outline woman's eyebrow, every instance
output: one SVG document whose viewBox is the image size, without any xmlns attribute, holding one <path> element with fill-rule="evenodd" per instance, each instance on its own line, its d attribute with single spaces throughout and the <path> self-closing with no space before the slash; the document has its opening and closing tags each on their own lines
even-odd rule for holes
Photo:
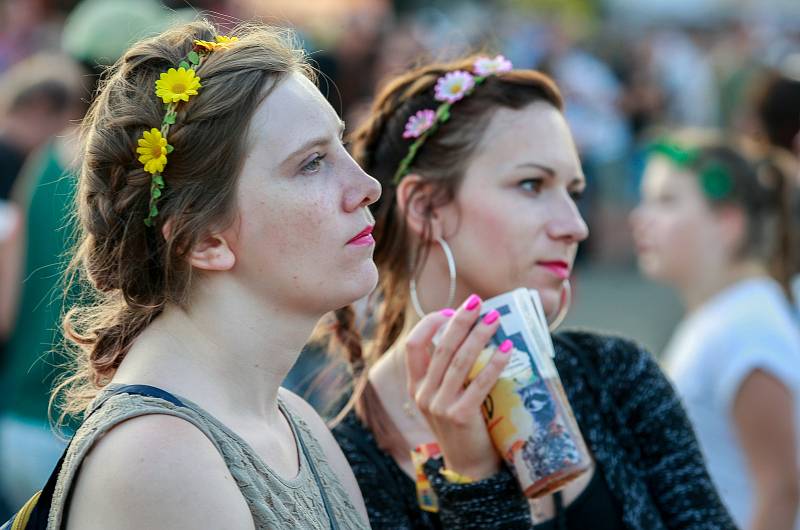
<svg viewBox="0 0 800 530">
<path fill-rule="evenodd" d="M 545 165 L 533 162 L 523 162 L 514 167 L 523 169 L 528 168 L 534 168 L 543 171 L 549 175 L 549 176 L 554 177 L 556 173 L 554 169 Z"/>
</svg>

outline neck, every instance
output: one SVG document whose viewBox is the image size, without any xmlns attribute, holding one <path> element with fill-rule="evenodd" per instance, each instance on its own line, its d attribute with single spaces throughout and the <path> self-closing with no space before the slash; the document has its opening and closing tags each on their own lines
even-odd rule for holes
<svg viewBox="0 0 800 530">
<path fill-rule="evenodd" d="M 680 293 L 688 312 L 693 312 L 713 297 L 730 286 L 747 279 L 768 276 L 768 270 L 761 264 L 754 261 L 745 261 L 724 268 L 722 274 L 717 270 L 705 275 L 699 275 L 692 278 L 680 287 Z"/>
<path fill-rule="evenodd" d="M 265 304 L 241 286 L 220 279 L 216 284 L 210 279 L 184 308 L 171 305 L 138 337 L 114 378 L 114 382 L 145 383 L 163 387 L 194 401 L 217 417 L 249 418 L 269 421 L 277 418 L 277 395 L 281 383 L 296 360 L 302 347 L 307 340 L 319 316 L 292 314 L 281 307 Z"/>
</svg>

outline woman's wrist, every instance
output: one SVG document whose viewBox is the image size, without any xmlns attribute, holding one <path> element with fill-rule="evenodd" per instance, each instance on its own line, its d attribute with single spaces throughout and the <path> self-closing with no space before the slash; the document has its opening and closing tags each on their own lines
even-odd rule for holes
<svg viewBox="0 0 800 530">
<path fill-rule="evenodd" d="M 495 455 L 487 455 L 487 457 L 479 459 L 479 461 L 468 464 L 461 464 L 453 462 L 444 455 L 444 461 L 443 476 L 448 477 L 444 473 L 450 474 L 454 477 L 462 477 L 470 479 L 466 482 L 453 480 L 449 482 L 463 483 L 479 481 L 496 475 L 501 470 L 501 463 L 498 458 L 491 458 Z"/>
</svg>

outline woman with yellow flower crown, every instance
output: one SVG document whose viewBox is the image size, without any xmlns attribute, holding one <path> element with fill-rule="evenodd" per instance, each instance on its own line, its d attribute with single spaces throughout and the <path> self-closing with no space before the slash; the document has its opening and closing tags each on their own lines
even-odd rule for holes
<svg viewBox="0 0 800 530">
<path fill-rule="evenodd" d="M 307 403 L 279 387 L 321 315 L 366 295 L 377 283 L 368 207 L 380 194 L 380 185 L 357 166 L 341 144 L 342 123 L 313 82 L 313 73 L 288 32 L 261 25 L 240 26 L 229 39 L 218 35 L 213 25 L 201 20 L 135 44 L 112 68 L 83 125 L 84 142 L 77 208 L 81 237 L 73 265 L 94 291 L 91 301 L 67 313 L 64 330 L 75 351 L 74 373 L 57 388 L 53 398 L 64 414 L 83 414 L 83 421 L 38 503 L 49 498 L 45 519 L 50 529 L 216 528 L 249 529 L 284 528 L 368 528 L 366 512 L 353 474 L 329 431 Z M 43 514 L 34 498 L 18 517 Z"/>
</svg>

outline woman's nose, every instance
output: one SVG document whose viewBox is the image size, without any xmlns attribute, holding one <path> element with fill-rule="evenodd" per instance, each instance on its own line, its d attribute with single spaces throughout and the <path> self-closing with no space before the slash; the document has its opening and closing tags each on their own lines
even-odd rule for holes
<svg viewBox="0 0 800 530">
<path fill-rule="evenodd" d="M 548 225 L 550 234 L 554 239 L 563 240 L 570 242 L 579 242 L 585 240 L 589 234 L 589 229 L 572 198 L 567 195 L 567 200 L 560 200 L 557 205 L 550 223 Z"/>
<path fill-rule="evenodd" d="M 350 184 L 345 195 L 345 210 L 352 211 L 371 205 L 379 199 L 382 191 L 381 184 L 375 179 L 366 173 L 355 162 L 351 160 L 352 168 L 352 172 L 348 181 Z"/>
</svg>

